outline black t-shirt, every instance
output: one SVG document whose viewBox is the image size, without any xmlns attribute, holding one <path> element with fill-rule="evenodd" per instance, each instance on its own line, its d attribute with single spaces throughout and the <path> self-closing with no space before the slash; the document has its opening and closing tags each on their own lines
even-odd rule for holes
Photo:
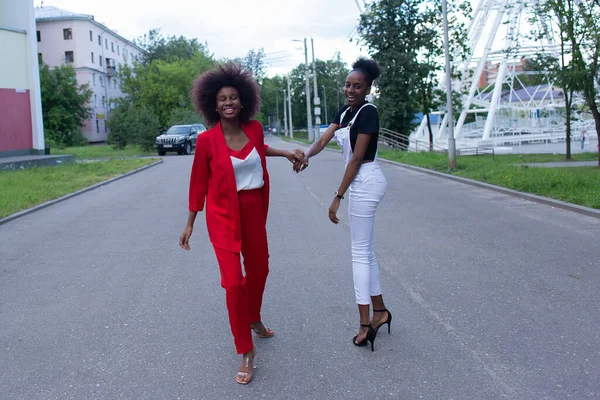
<svg viewBox="0 0 600 400">
<path fill-rule="evenodd" d="M 350 129 L 350 137 L 351 147 L 354 152 L 357 137 L 359 133 L 364 134 L 370 134 L 371 138 L 366 150 L 364 158 L 365 161 L 374 161 L 377 150 L 377 148 L 379 129 L 379 118 L 377 109 L 373 106 L 365 106 L 360 112 Z M 340 128 L 346 127 L 356 114 L 362 105 L 360 106 L 353 112 L 349 109 L 344 116 L 343 121 L 340 121 L 341 114 L 351 106 L 345 105 L 338 111 L 331 123 L 339 125 Z"/>
</svg>

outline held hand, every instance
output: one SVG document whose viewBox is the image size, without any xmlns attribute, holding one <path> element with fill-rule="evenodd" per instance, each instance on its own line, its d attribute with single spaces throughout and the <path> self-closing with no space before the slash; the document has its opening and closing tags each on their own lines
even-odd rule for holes
<svg viewBox="0 0 600 400">
<path fill-rule="evenodd" d="M 340 199 L 337 197 L 335 197 L 329 209 L 329 218 L 332 223 L 337 224 L 339 223 L 339 220 L 337 216 L 337 212 L 339 208 L 340 204 Z"/>
<path fill-rule="evenodd" d="M 294 149 L 293 151 L 289 153 L 288 159 L 293 163 L 293 170 L 298 173 L 299 172 L 303 170 L 308 166 L 308 162 L 305 157 L 305 153 L 300 149 Z"/>
<path fill-rule="evenodd" d="M 190 250 L 189 240 L 191 236 L 193 231 L 193 227 L 188 225 L 184 230 L 180 237 L 179 242 L 180 247 L 185 250 L 188 251 Z"/>
</svg>

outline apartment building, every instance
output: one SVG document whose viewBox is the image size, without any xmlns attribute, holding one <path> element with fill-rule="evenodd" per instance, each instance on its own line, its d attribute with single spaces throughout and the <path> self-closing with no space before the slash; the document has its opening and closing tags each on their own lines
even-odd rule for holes
<svg viewBox="0 0 600 400">
<path fill-rule="evenodd" d="M 100 23 L 96 22 L 93 15 L 78 14 L 55 7 L 44 6 L 35 8 L 37 50 L 39 59 L 51 67 L 67 63 L 73 65 L 77 75 L 77 79 L 80 84 L 87 83 L 93 91 L 91 102 L 93 114 L 85 123 L 82 129 L 84 135 L 89 142 L 102 142 L 106 140 L 108 132 L 106 121 L 110 118 L 111 108 L 111 99 L 123 96 L 120 87 L 117 72 L 122 65 L 126 64 L 133 65 L 143 52 L 141 48 Z"/>
<path fill-rule="evenodd" d="M 44 153 L 44 136 L 41 106 L 41 97 L 37 56 L 35 29 L 34 9 L 32 1 L 14 0 L 0 0 L 0 7 L 0 67 L 0 157 L 9 156 L 18 156 Z"/>
</svg>

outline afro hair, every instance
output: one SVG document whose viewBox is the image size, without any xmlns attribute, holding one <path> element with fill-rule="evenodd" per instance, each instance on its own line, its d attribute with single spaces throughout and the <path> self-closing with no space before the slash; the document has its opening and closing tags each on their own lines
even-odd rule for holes
<svg viewBox="0 0 600 400">
<path fill-rule="evenodd" d="M 232 62 L 227 62 L 219 65 L 214 69 L 206 72 L 197 77 L 193 83 L 191 93 L 192 101 L 196 110 L 204 119 L 209 126 L 214 126 L 219 122 L 220 118 L 217 108 L 217 94 L 222 87 L 233 87 L 238 90 L 240 96 L 240 100 L 243 107 L 240 114 L 240 122 L 247 122 L 254 117 L 260 108 L 260 89 L 251 72 L 238 63 Z"/>
</svg>

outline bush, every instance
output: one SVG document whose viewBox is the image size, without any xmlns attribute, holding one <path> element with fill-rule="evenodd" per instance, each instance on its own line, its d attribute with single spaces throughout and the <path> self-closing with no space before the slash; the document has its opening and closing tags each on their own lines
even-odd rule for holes
<svg viewBox="0 0 600 400">
<path fill-rule="evenodd" d="M 140 146 L 143 150 L 148 151 L 153 149 L 156 142 L 156 138 L 160 131 L 160 125 L 158 117 L 148 108 L 144 107 L 138 113 L 133 113 L 135 122 L 134 125 L 134 143 Z"/>
<path fill-rule="evenodd" d="M 138 110 L 129 103 L 122 103 L 114 110 L 110 119 L 108 122 L 110 130 L 107 141 L 113 148 L 120 149 L 124 148 L 129 144 L 139 145 L 143 150 L 150 150 L 154 148 L 156 137 L 159 133 L 160 129 L 158 118 L 151 110 L 146 107 Z"/>
<path fill-rule="evenodd" d="M 122 149 L 126 147 L 128 143 L 132 142 L 132 121 L 133 107 L 128 103 L 122 103 L 112 113 L 111 117 L 107 122 L 110 131 L 107 137 L 107 143 L 116 149 Z"/>
</svg>

